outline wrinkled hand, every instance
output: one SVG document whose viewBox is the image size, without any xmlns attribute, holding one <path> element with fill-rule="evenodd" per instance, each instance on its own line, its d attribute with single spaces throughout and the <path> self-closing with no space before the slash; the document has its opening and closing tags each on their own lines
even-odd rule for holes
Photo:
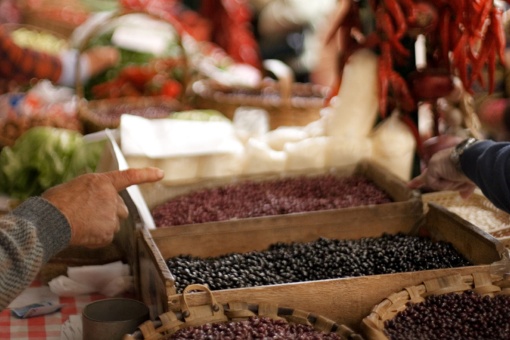
<svg viewBox="0 0 510 340">
<path fill-rule="evenodd" d="M 114 235 L 120 228 L 120 219 L 128 218 L 128 210 L 119 192 L 132 185 L 158 181 L 163 178 L 163 171 L 156 168 L 146 168 L 142 169 L 130 169 L 122 171 L 114 171 L 103 173 L 94 173 L 82 175 L 68 182 L 49 189 L 41 196 L 49 201 L 62 212 L 67 219 L 71 227 L 71 237 L 70 244 L 84 246 L 91 248 L 106 246 L 113 240 Z"/>
<path fill-rule="evenodd" d="M 448 148 L 436 152 L 431 158 L 426 169 L 418 176 L 413 179 L 408 183 L 408 187 L 412 189 L 427 188 L 436 191 L 448 190 L 459 191 L 460 196 L 467 199 L 474 191 L 476 187 L 474 183 L 469 180 L 463 173 L 458 170 L 450 159 L 450 154 L 453 148 Z"/>
</svg>

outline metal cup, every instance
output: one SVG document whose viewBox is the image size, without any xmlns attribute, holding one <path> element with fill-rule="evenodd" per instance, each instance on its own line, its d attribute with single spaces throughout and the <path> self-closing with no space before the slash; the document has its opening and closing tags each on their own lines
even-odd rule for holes
<svg viewBox="0 0 510 340">
<path fill-rule="evenodd" d="M 110 299 L 99 300 L 86 305 L 82 313 L 82 324 L 83 340 L 113 340 L 122 339 L 124 335 L 132 333 L 144 322 L 150 319 L 150 312 L 148 307 L 141 302 L 133 299 L 123 298 L 112 298 Z"/>
</svg>

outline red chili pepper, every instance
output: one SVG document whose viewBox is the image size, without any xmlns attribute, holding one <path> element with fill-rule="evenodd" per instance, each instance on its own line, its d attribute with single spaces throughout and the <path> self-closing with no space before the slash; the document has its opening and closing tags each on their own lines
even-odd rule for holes
<svg viewBox="0 0 510 340">
<path fill-rule="evenodd" d="M 390 71 L 390 82 L 394 95 L 397 100 L 397 105 L 400 106 L 403 111 L 410 112 L 416 110 L 416 103 L 410 92 L 406 82 L 401 75 L 394 71 Z"/>
<path fill-rule="evenodd" d="M 483 0 L 479 5 L 480 8 L 478 10 L 474 15 L 474 19 L 469 22 L 472 24 L 467 27 L 472 33 L 472 34 L 481 38 L 483 29 L 487 19 L 489 19 L 489 14 L 493 6 L 493 0 Z M 476 6 L 477 1 L 470 1 L 472 6 Z M 468 8 L 471 6 L 467 6 Z"/>
<path fill-rule="evenodd" d="M 498 57 L 499 55 L 500 63 L 504 66 L 506 66 L 505 53 L 506 43 L 506 39 L 504 29 L 504 25 L 502 19 L 502 9 L 493 7 L 489 14 L 490 20 L 490 26 L 489 30 L 494 35 L 495 39 L 496 46 Z"/>
<path fill-rule="evenodd" d="M 163 85 L 161 89 L 161 95 L 166 96 L 173 98 L 176 98 L 181 94 L 182 90 L 182 85 L 178 81 L 170 79 L 166 81 Z"/>
<path fill-rule="evenodd" d="M 410 53 L 400 42 L 395 33 L 393 24 L 389 13 L 385 11 L 381 6 L 376 13 L 376 26 L 379 30 L 382 36 L 382 40 L 387 40 L 396 51 L 399 54 L 405 57 L 408 57 Z"/>
<path fill-rule="evenodd" d="M 487 35 L 485 39 L 482 41 L 482 45 L 480 47 L 479 53 L 476 59 L 473 64 L 472 69 L 472 82 L 476 79 L 484 79 L 481 76 L 483 67 L 488 59 L 488 54 L 493 50 L 495 45 L 494 40 L 495 39 L 493 35 Z M 483 83 L 479 83 L 482 85 L 483 87 Z"/>
<path fill-rule="evenodd" d="M 414 21 L 416 19 L 414 10 L 413 10 L 415 5 L 413 1 L 411 0 L 397 0 L 397 1 L 400 5 L 403 11 L 404 11 L 408 18 L 407 20 L 410 22 Z"/>
<path fill-rule="evenodd" d="M 449 55 L 450 39 L 451 39 L 450 35 L 451 29 L 450 30 L 451 20 L 451 14 L 449 9 L 446 6 L 440 13 L 440 33 L 441 41 L 440 39 L 441 49 L 441 60 L 445 65 L 449 65 Z"/>
<path fill-rule="evenodd" d="M 470 91 L 469 84 L 470 82 L 468 78 L 467 69 L 468 65 L 467 64 L 467 53 L 466 51 L 468 47 L 467 44 L 468 38 L 467 40 L 467 35 L 463 34 L 453 52 L 453 63 L 458 72 L 458 75 L 463 84 L 464 88 L 468 91 Z"/>
<path fill-rule="evenodd" d="M 384 0 L 384 5 L 387 11 L 395 23 L 396 29 L 392 38 L 398 40 L 403 37 L 407 30 L 407 24 L 406 19 L 402 10 L 399 3 L 395 0 Z"/>
</svg>

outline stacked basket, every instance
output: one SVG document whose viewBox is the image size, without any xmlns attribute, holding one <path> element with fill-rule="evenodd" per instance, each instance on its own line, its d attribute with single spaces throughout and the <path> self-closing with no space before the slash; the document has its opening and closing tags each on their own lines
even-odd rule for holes
<svg viewBox="0 0 510 340">
<path fill-rule="evenodd" d="M 159 316 L 159 321 L 147 321 L 140 326 L 138 331 L 130 335 L 125 335 L 124 340 L 145 339 L 178 339 L 172 336 L 178 332 L 185 332 L 191 328 L 195 338 L 205 338 L 206 332 L 213 333 L 216 325 L 224 330 L 228 327 L 236 328 L 238 332 L 248 332 L 252 331 L 259 332 L 265 326 L 278 325 L 280 330 L 292 325 L 297 326 L 302 333 L 317 336 L 311 338 L 323 338 L 318 335 L 324 336 L 331 335 L 328 339 L 359 340 L 363 338 L 346 326 L 338 324 L 327 318 L 300 310 L 283 307 L 269 303 L 252 304 L 242 301 L 234 301 L 224 305 L 218 303 L 207 286 L 195 284 L 187 287 L 181 296 L 181 312 L 168 312 Z M 191 295 L 198 295 L 206 299 L 201 303 L 191 303 Z M 261 327 L 252 327 L 254 318 L 260 322 Z M 248 338 L 247 333 L 242 338 Z M 267 338 L 260 336 L 255 338 Z"/>
<path fill-rule="evenodd" d="M 390 295 L 379 304 L 373 308 L 372 312 L 362 321 L 362 330 L 368 340 L 385 340 L 405 337 L 410 338 L 433 339 L 437 338 L 448 339 L 459 338 L 468 339 L 489 339 L 486 335 L 479 335 L 485 331 L 494 332 L 490 339 L 501 339 L 508 338 L 510 325 L 507 314 L 498 316 L 498 312 L 505 311 L 499 305 L 508 306 L 510 291 L 510 281 L 498 275 L 492 275 L 487 270 L 462 276 L 458 274 L 441 277 L 425 281 L 420 285 L 408 287 L 397 293 Z M 499 334 L 495 329 L 494 321 L 507 330 Z M 482 310 L 495 314 L 479 315 Z M 399 335 L 395 335 L 394 329 L 398 328 Z M 501 322 L 497 321 L 500 316 Z M 488 308 L 483 306 L 489 304 Z"/>
<path fill-rule="evenodd" d="M 148 118 L 163 118 L 176 111 L 182 110 L 187 85 L 189 81 L 189 69 L 187 63 L 186 53 L 182 44 L 179 28 L 172 23 L 144 12 L 134 12 L 122 10 L 111 14 L 99 24 L 91 28 L 82 40 L 78 49 L 82 53 L 89 49 L 93 43 L 94 39 L 98 39 L 101 35 L 107 34 L 114 24 L 134 15 L 145 16 L 151 20 L 174 28 L 177 48 L 181 51 L 179 56 L 163 56 L 155 57 L 149 61 L 150 65 L 144 64 L 130 64 L 126 66 L 137 65 L 152 66 L 157 73 L 155 77 L 161 78 L 172 73 L 179 71 L 182 88 L 180 94 L 172 97 L 161 94 L 122 94 L 114 98 L 93 98 L 86 94 L 86 85 L 80 77 L 80 72 L 77 72 L 76 87 L 77 94 L 81 99 L 79 113 L 87 132 L 93 132 L 109 128 L 117 128 L 120 123 L 120 113 L 128 113 L 138 115 Z M 80 67 L 79 61 L 76 66 L 78 71 Z M 106 72 L 113 72 L 111 69 Z"/>
<path fill-rule="evenodd" d="M 276 76 L 277 80 L 266 78 L 256 88 L 240 88 L 225 86 L 211 79 L 206 79 L 195 82 L 192 87 L 195 98 L 195 104 L 198 108 L 218 110 L 232 120 L 236 110 L 243 106 L 260 108 L 266 110 L 269 115 L 270 130 L 282 126 L 304 126 L 320 118 L 320 111 L 325 105 L 330 91 L 328 87 L 310 83 L 295 83 L 293 75 L 289 70 L 285 71 L 284 65 L 273 60 L 266 60 L 263 67 Z"/>
</svg>

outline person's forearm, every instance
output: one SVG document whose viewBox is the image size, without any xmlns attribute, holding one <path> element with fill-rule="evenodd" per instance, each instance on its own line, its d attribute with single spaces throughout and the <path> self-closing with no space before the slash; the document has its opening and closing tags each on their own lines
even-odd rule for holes
<svg viewBox="0 0 510 340">
<path fill-rule="evenodd" d="M 6 308 L 12 300 L 32 282 L 41 268 L 53 255 L 62 250 L 68 245 L 71 235 L 70 227 L 65 217 L 47 201 L 41 198 L 31 198 L 15 209 L 9 214 L 0 218 L 0 310 Z"/>
<path fill-rule="evenodd" d="M 479 187 L 484 194 L 495 206 L 510 213 L 510 142 L 496 142 L 487 140 L 476 143 L 465 151 L 460 160 L 462 169 L 465 175 Z"/>
</svg>

